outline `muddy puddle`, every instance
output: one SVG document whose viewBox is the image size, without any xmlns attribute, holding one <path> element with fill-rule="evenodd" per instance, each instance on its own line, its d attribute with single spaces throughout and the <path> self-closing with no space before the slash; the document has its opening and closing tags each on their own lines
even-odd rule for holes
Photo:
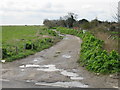
<svg viewBox="0 0 120 90">
<path fill-rule="evenodd" d="M 53 64 L 47 65 L 38 65 L 32 64 L 34 65 L 30 64 L 25 65 L 19 66 L 21 69 L 21 71 L 25 71 L 26 68 L 34 68 L 38 71 L 51 72 L 57 72 L 55 71 L 60 72 L 61 75 L 68 77 L 72 80 L 83 80 L 84 78 L 79 76 L 77 73 L 73 72 L 69 72 L 66 70 L 56 68 L 56 65 L 51 65 Z"/>
<path fill-rule="evenodd" d="M 45 60 L 42 58 L 36 58 L 32 61 L 37 62 L 43 62 Z"/>
<path fill-rule="evenodd" d="M 59 74 L 69 78 L 71 81 L 72 82 L 57 82 L 51 83 L 41 82 L 37 82 L 36 80 L 36 82 L 33 80 L 27 80 L 25 81 L 29 83 L 30 82 L 34 82 L 36 86 L 37 85 L 44 86 L 49 86 L 62 87 L 66 88 L 71 87 L 84 87 L 82 88 L 87 87 L 89 86 L 84 84 L 83 84 L 79 81 L 84 79 L 84 78 L 79 76 L 77 73 L 78 72 L 74 72 L 75 71 L 77 70 L 73 69 L 73 72 L 67 72 L 69 71 L 63 69 L 59 69 L 55 67 L 57 66 L 52 64 L 44 65 L 30 64 L 28 64 L 19 66 L 21 69 L 21 71 L 25 71 L 25 69 L 29 68 L 33 68 L 38 71 L 42 71 L 50 73 L 48 72 L 59 72 Z"/>
<path fill-rule="evenodd" d="M 34 58 L 34 62 L 37 62 L 39 60 L 35 59 Z"/>
<path fill-rule="evenodd" d="M 75 81 L 71 81 L 73 82 L 61 82 L 49 83 L 43 82 L 35 83 L 35 85 L 48 86 L 62 87 L 67 88 L 78 87 L 87 88 L 89 86 L 84 84 L 80 83 L 82 82 Z"/>
<path fill-rule="evenodd" d="M 67 58 L 68 59 L 72 57 L 69 55 L 62 55 L 63 58 Z"/>
<path fill-rule="evenodd" d="M 27 83 L 35 82 L 34 83 L 37 81 L 33 80 L 26 80 L 26 84 Z"/>
<path fill-rule="evenodd" d="M 74 77 L 80 76 L 78 74 L 71 72 L 69 72 L 65 70 L 61 72 L 62 75 L 71 77 L 75 76 Z"/>
<path fill-rule="evenodd" d="M 83 80 L 85 78 L 81 77 L 73 77 L 75 76 L 69 78 L 72 80 Z"/>
<path fill-rule="evenodd" d="M 52 65 L 38 65 L 32 64 L 29 64 L 25 65 L 19 66 L 21 69 L 21 71 L 24 71 L 25 68 L 37 68 L 38 71 L 42 71 L 51 72 L 56 71 L 60 71 L 60 69 L 57 69 L 56 66 L 51 64 Z"/>
<path fill-rule="evenodd" d="M 65 76 L 70 77 L 71 80 L 83 80 L 84 78 L 79 76 L 77 73 L 69 72 L 65 70 L 60 73 Z"/>
<path fill-rule="evenodd" d="M 41 65 L 36 65 L 32 64 L 34 65 L 30 64 L 26 64 L 28 65 L 23 65 L 18 67 L 23 68 L 39 68 L 40 66 Z"/>
<path fill-rule="evenodd" d="M 51 72 L 60 71 L 60 69 L 58 69 L 54 66 L 56 65 L 44 65 L 42 66 L 36 70 L 41 71 Z"/>
</svg>

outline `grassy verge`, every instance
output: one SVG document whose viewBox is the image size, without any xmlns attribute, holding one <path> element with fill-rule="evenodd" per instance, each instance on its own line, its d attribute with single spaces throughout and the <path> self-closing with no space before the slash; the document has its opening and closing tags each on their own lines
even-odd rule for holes
<svg viewBox="0 0 120 90">
<path fill-rule="evenodd" d="M 56 32 L 53 31 L 46 28 L 47 27 L 37 26 L 3 26 L 2 29 L 2 59 L 4 59 L 9 62 L 12 61 L 16 60 L 17 59 L 23 58 L 29 55 L 33 54 L 42 50 L 50 47 L 56 43 L 60 40 L 61 40 L 61 37 L 58 36 Z"/>
<path fill-rule="evenodd" d="M 97 39 L 94 35 L 89 32 L 82 33 L 84 32 L 82 31 L 80 31 L 72 29 L 64 28 L 61 27 L 57 29 L 59 31 L 64 34 L 69 34 L 77 36 L 81 38 L 82 38 L 83 42 L 81 46 L 80 58 L 79 63 L 87 68 L 87 69 L 96 73 L 108 74 L 109 73 L 115 73 L 120 72 L 120 55 L 114 50 L 110 51 L 112 52 L 108 52 L 105 50 L 103 50 L 103 45 L 104 41 Z"/>
</svg>

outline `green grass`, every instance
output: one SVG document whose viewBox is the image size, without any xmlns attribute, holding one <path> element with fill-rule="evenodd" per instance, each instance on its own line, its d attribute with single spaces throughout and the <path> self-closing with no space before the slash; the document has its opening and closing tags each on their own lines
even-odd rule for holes
<svg viewBox="0 0 120 90">
<path fill-rule="evenodd" d="M 17 44 L 15 43 L 19 42 L 19 40 L 23 39 L 27 40 L 31 40 L 37 38 L 35 35 L 39 30 L 42 31 L 42 27 L 30 26 L 3 26 L 2 29 L 2 42 L 4 43 Z"/>
<path fill-rule="evenodd" d="M 2 55 L 3 55 L 2 59 L 4 59 L 8 61 L 12 61 L 16 59 L 22 58 L 34 53 L 50 47 L 51 46 L 61 39 L 54 31 L 50 30 L 45 27 L 41 26 L 2 26 L 2 52 L 3 50 Z M 47 37 L 43 37 L 43 35 L 47 35 Z"/>
</svg>

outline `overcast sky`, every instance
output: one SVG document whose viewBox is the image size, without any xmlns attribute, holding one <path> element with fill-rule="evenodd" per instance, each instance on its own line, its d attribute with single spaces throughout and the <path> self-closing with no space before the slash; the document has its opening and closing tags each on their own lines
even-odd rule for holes
<svg viewBox="0 0 120 90">
<path fill-rule="evenodd" d="M 117 5 L 119 0 L 0 0 L 0 24 L 20 24 L 42 24 L 43 20 L 46 19 L 59 19 L 60 16 L 64 16 L 67 15 L 68 12 L 72 12 L 76 14 L 78 14 L 78 20 L 84 18 L 90 20 L 91 20 L 97 17 L 100 20 L 106 20 L 111 21 L 115 20 L 113 18 L 115 12 L 117 12 Z"/>
</svg>

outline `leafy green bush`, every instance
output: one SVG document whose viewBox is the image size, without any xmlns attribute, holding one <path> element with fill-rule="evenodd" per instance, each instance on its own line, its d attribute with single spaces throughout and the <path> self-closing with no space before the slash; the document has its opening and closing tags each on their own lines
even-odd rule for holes
<svg viewBox="0 0 120 90">
<path fill-rule="evenodd" d="M 8 56 L 7 51 L 7 50 L 4 46 L 2 49 L 2 56 L 3 54 L 2 58 L 6 58 Z"/>
<path fill-rule="evenodd" d="M 51 29 L 56 29 L 58 27 L 51 27 Z"/>
<path fill-rule="evenodd" d="M 53 36 L 57 36 L 57 33 L 55 31 L 49 30 L 48 29 L 48 33 Z"/>
<path fill-rule="evenodd" d="M 33 49 L 31 48 L 35 45 L 30 41 L 28 41 L 25 46 L 25 49 Z"/>
<path fill-rule="evenodd" d="M 109 53 L 105 50 L 102 49 L 103 44 L 104 42 L 100 40 L 99 40 L 93 36 L 90 32 L 82 33 L 82 31 L 72 30 L 74 29 L 63 28 L 61 27 L 57 29 L 59 31 L 64 34 L 68 34 L 75 35 L 81 38 L 82 38 L 83 42 L 81 45 L 81 51 L 79 63 L 84 66 L 89 70 L 97 73 L 102 73 L 104 74 L 109 73 L 113 73 L 120 72 L 120 55 L 115 51 L 114 50 Z"/>
</svg>

